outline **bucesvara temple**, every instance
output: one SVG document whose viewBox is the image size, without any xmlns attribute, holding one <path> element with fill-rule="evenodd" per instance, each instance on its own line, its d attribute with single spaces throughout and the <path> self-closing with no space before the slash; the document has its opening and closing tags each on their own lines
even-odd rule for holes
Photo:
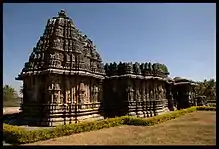
<svg viewBox="0 0 219 149">
<path fill-rule="evenodd" d="M 29 125 L 46 126 L 54 126 L 62 124 L 76 123 L 87 120 L 95 120 L 118 116 L 127 115 L 141 117 L 150 117 L 177 109 L 186 108 L 195 104 L 194 84 L 192 81 L 178 77 L 173 79 L 168 77 L 169 73 L 167 68 L 164 64 L 147 62 L 143 63 L 117 63 L 103 64 L 101 57 L 91 39 L 81 33 L 76 27 L 71 18 L 67 16 L 65 11 L 61 10 L 58 14 L 58 16 L 48 20 L 45 30 L 33 50 L 29 58 L 21 72 L 16 79 L 23 81 L 23 99 L 21 107 L 22 109 L 22 122 Z"/>
</svg>

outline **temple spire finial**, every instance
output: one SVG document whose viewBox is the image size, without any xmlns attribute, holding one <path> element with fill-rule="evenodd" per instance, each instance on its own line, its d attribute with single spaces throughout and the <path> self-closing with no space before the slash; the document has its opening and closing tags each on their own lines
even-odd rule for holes
<svg viewBox="0 0 219 149">
<path fill-rule="evenodd" d="M 60 9 L 62 10 L 59 12 L 58 11 L 58 16 L 61 17 L 67 17 L 67 15 L 64 9 Z"/>
</svg>

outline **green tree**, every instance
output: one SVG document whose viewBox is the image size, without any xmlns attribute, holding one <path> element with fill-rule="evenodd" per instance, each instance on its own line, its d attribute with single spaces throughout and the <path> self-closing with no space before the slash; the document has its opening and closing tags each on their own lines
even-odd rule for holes
<svg viewBox="0 0 219 149">
<path fill-rule="evenodd" d="M 198 85 L 195 87 L 195 91 L 198 96 L 206 96 L 206 100 L 209 101 L 215 101 L 216 99 L 216 81 L 213 79 L 206 80 L 206 79 L 203 81 L 197 82 Z"/>
<path fill-rule="evenodd" d="M 19 100 L 17 92 L 14 88 L 8 85 L 4 85 L 3 90 L 3 105 L 6 106 L 16 106 L 19 104 L 17 104 Z"/>
</svg>

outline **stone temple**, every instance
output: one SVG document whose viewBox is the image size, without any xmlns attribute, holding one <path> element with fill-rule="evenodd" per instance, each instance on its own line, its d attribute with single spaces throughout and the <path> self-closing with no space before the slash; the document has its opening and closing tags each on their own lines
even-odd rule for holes
<svg viewBox="0 0 219 149">
<path fill-rule="evenodd" d="M 29 58 L 21 72 L 16 79 L 23 81 L 23 99 L 21 107 L 22 111 L 21 115 L 23 123 L 30 125 L 47 126 L 53 126 L 61 124 L 66 124 L 78 122 L 85 120 L 96 120 L 111 117 L 127 115 L 141 117 L 149 117 L 161 114 L 167 111 L 172 110 L 176 107 L 179 109 L 188 107 L 194 104 L 194 86 L 192 81 L 180 78 L 172 79 L 168 77 L 169 73 L 167 68 L 164 64 L 156 63 L 122 63 L 112 63 L 104 65 L 96 47 L 91 40 L 77 29 L 71 18 L 69 18 L 63 9 L 58 14 L 58 16 L 48 20 L 45 30 L 34 48 Z"/>
</svg>

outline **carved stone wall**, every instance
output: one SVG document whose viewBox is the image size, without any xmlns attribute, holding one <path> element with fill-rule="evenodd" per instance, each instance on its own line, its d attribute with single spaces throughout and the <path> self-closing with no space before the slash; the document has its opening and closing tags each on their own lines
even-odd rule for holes
<svg viewBox="0 0 219 149">
<path fill-rule="evenodd" d="M 168 108 L 168 101 L 166 97 L 166 87 L 165 85 L 168 80 L 166 81 L 167 69 L 163 70 L 159 69 L 160 64 L 142 63 L 143 64 L 136 63 L 132 64 L 132 63 L 120 63 L 119 64 L 113 63 L 105 65 L 105 70 L 107 74 L 107 78 L 104 81 L 104 102 L 106 102 L 105 106 L 109 110 L 106 110 L 106 115 L 111 117 L 118 116 L 126 115 L 142 117 L 148 117 L 156 115 L 166 111 L 165 110 Z"/>
</svg>

